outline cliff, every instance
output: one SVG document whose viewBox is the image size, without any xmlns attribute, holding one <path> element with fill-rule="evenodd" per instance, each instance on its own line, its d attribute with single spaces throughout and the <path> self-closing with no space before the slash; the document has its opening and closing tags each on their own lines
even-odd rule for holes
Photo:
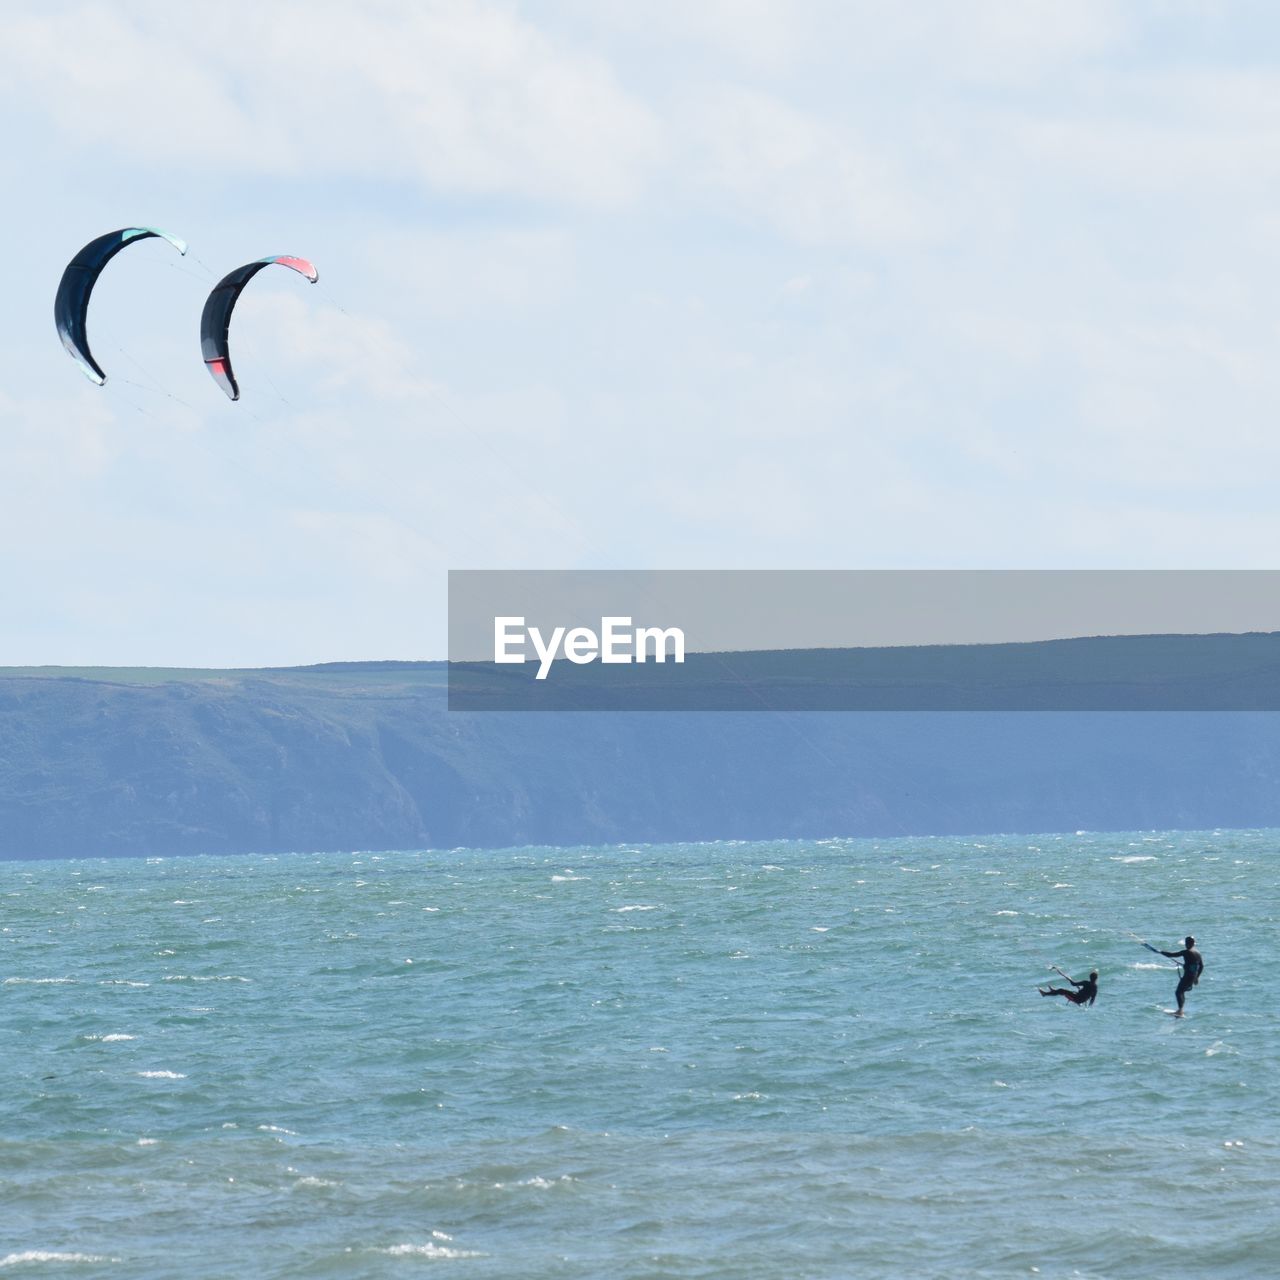
<svg viewBox="0 0 1280 1280">
<path fill-rule="evenodd" d="M 461 713 L 446 710 L 444 665 L 391 663 L 271 671 L 23 670 L 0 675 L 0 857 L 128 855 L 760 838 L 1280 825 L 1280 714 L 1235 712 Z"/>
</svg>

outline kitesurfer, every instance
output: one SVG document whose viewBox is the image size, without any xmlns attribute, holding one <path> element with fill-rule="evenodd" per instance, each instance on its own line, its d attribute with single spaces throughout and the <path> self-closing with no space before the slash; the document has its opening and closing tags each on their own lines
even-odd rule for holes
<svg viewBox="0 0 1280 1280">
<path fill-rule="evenodd" d="M 1075 980 L 1055 967 L 1055 971 L 1061 974 L 1075 989 L 1071 990 L 1061 987 L 1037 988 L 1042 996 L 1052 996 L 1061 995 L 1074 1004 L 1091 1006 L 1096 999 L 1098 992 L 1098 971 L 1091 971 L 1087 980 Z"/>
<path fill-rule="evenodd" d="M 1195 946 L 1195 938 L 1187 935 L 1184 948 L 1174 951 L 1159 950 L 1160 955 L 1179 961 L 1182 967 L 1180 979 L 1175 992 L 1177 1007 L 1177 1016 L 1184 1016 L 1184 1004 L 1187 993 L 1197 985 L 1204 968 L 1203 958 Z"/>
</svg>

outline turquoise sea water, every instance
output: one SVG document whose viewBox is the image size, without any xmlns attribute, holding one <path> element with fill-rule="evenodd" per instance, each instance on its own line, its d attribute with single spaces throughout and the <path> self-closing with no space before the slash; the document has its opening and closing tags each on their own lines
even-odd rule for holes
<svg viewBox="0 0 1280 1280">
<path fill-rule="evenodd" d="M 1258 1277 L 1280 1275 L 1280 1024 L 1277 1020 L 1277 831 L 699 845 L 0 864 L 0 1275 L 171 1277 L 725 1277 Z M 1177 975 L 1129 933 L 1173 949 L 1188 930 L 1198 937 L 1207 968 L 1182 1022 L 1167 1016 Z M 1050 965 L 1101 972 L 1098 1005 L 1086 1011 L 1035 994 Z"/>
</svg>

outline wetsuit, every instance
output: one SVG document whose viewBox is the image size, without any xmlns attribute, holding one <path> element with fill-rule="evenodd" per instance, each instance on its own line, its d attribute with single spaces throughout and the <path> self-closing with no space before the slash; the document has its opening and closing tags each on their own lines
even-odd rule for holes
<svg viewBox="0 0 1280 1280">
<path fill-rule="evenodd" d="M 1204 966 L 1201 954 L 1194 947 L 1181 949 L 1177 951 L 1160 951 L 1162 955 L 1180 961 L 1182 965 L 1182 973 L 1175 992 L 1175 997 L 1178 1009 L 1182 1011 L 1187 993 L 1198 984 Z"/>
<path fill-rule="evenodd" d="M 1069 1001 L 1078 1005 L 1092 1005 L 1098 994 L 1098 989 L 1096 981 L 1088 980 L 1078 981 L 1067 978 L 1076 989 L 1068 990 L 1064 988 L 1052 987 L 1048 989 L 1039 989 L 1042 995 L 1061 995 Z"/>
</svg>

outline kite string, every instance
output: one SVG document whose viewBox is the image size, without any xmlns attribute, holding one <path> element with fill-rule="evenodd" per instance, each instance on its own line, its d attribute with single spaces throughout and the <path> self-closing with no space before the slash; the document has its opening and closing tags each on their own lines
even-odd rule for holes
<svg viewBox="0 0 1280 1280">
<path fill-rule="evenodd" d="M 220 278 L 198 255 L 193 252 L 189 252 L 190 259 L 200 267 L 204 273 L 207 280 L 216 281 Z"/>
<path fill-rule="evenodd" d="M 120 355 L 134 365 L 154 386 L 148 387 L 135 383 L 131 384 L 141 389 L 164 396 L 194 413 L 196 411 L 192 405 L 167 389 L 159 379 L 145 366 L 121 345 L 116 344 L 116 349 Z"/>
<path fill-rule="evenodd" d="M 169 270 L 199 281 L 203 284 L 207 283 L 209 278 L 208 274 L 202 274 L 189 269 L 176 263 L 167 260 L 162 263 L 148 265 L 161 265 Z"/>
<path fill-rule="evenodd" d="M 127 379 L 117 377 L 110 380 L 116 389 L 115 394 L 137 413 L 149 418 L 154 417 L 152 413 L 144 408 L 135 398 L 123 390 L 119 389 L 121 385 L 149 391 L 151 390 Z"/>
<path fill-rule="evenodd" d="M 271 388 L 275 395 L 274 397 L 294 413 L 298 412 L 297 408 L 283 393 L 266 368 L 259 370 L 259 371 L 266 382 Z"/>
</svg>

